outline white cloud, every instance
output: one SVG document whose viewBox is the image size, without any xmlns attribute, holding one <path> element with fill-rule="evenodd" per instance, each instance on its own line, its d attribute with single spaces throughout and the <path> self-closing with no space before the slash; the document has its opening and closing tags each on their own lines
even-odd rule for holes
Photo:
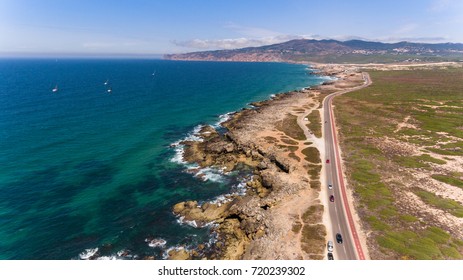
<svg viewBox="0 0 463 280">
<path fill-rule="evenodd" d="M 364 37 L 363 37 L 351 35 L 336 35 L 327 37 L 325 36 L 314 35 L 313 38 L 319 40 L 335 40 L 342 41 L 357 40 L 370 41 L 372 40 Z"/>
<path fill-rule="evenodd" d="M 405 42 L 422 43 L 443 43 L 451 41 L 448 38 L 444 37 L 382 37 L 375 40 L 373 41 L 378 41 L 386 43 L 393 43 L 407 41 Z"/>
</svg>

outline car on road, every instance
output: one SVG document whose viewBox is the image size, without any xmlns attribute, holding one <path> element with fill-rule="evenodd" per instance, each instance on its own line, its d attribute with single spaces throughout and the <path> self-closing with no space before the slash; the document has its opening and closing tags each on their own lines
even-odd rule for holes
<svg viewBox="0 0 463 280">
<path fill-rule="evenodd" d="M 329 158 L 328 160 L 327 158 L 326 163 L 329 164 L 330 162 Z"/>
<path fill-rule="evenodd" d="M 342 244 L 343 242 L 342 235 L 339 233 L 336 234 L 336 239 L 337 243 Z"/>
<path fill-rule="evenodd" d="M 328 241 L 327 244 L 327 248 L 328 252 L 333 252 L 333 242 L 332 241 Z"/>
<path fill-rule="evenodd" d="M 330 201 L 333 202 L 334 202 L 334 195 L 331 195 L 330 197 Z"/>
<path fill-rule="evenodd" d="M 327 255 L 329 261 L 330 260 L 334 260 L 333 253 L 329 252 Z"/>
<path fill-rule="evenodd" d="M 332 184 L 328 184 L 328 188 L 331 189 L 333 188 Z"/>
</svg>

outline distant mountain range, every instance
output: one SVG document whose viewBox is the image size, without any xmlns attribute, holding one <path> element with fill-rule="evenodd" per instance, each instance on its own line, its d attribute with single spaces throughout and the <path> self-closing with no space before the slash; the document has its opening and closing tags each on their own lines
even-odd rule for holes
<svg viewBox="0 0 463 280">
<path fill-rule="evenodd" d="M 333 62 L 342 63 L 393 62 L 409 60 L 420 61 L 463 61 L 463 44 L 459 43 L 442 43 L 436 44 L 404 42 L 390 43 L 373 42 L 358 40 L 343 41 L 331 40 L 321 40 L 299 39 L 276 44 L 258 47 L 252 47 L 237 49 L 194 52 L 181 54 L 171 54 L 163 56 L 165 59 L 176 60 L 219 61 L 254 61 L 262 62 L 266 61 L 285 62 Z"/>
</svg>

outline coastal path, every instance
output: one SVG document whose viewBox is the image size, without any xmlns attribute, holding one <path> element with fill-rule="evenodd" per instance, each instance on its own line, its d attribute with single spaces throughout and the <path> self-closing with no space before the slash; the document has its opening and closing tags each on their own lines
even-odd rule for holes
<svg viewBox="0 0 463 280">
<path fill-rule="evenodd" d="M 342 165 L 339 148 L 335 121 L 332 104 L 333 98 L 339 95 L 364 88 L 371 84 L 371 80 L 368 73 L 362 73 L 364 81 L 362 85 L 344 90 L 338 91 L 327 96 L 323 101 L 324 119 L 323 130 L 323 134 L 325 141 L 325 152 L 326 158 L 322 160 L 325 167 L 327 184 L 332 186 L 327 192 L 327 205 L 329 205 L 329 214 L 332 225 L 332 236 L 328 236 L 328 240 L 332 240 L 334 244 L 334 250 L 338 259 L 357 259 L 364 260 L 365 256 L 357 231 L 357 227 L 354 220 L 348 198 L 343 176 Z M 342 237 L 342 243 L 337 242 L 336 234 L 340 233 Z M 332 194 L 334 198 L 334 202 L 329 199 Z"/>
</svg>

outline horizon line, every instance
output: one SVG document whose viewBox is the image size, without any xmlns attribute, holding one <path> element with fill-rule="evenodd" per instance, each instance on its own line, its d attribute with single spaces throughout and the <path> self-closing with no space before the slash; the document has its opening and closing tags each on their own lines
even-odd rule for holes
<svg viewBox="0 0 463 280">
<path fill-rule="evenodd" d="M 98 59 L 111 58 L 156 59 L 164 59 L 164 55 L 177 54 L 181 54 L 195 52 L 215 51 L 226 50 L 232 50 L 230 49 L 223 48 L 221 49 L 193 50 L 184 52 L 168 53 L 93 53 L 71 52 L 59 52 L 55 53 L 49 52 L 20 52 L 0 51 L 0 58 L 93 58 Z M 278 43 L 258 46 L 253 46 L 238 48 L 234 49 L 252 48 L 256 48 L 260 47 L 280 44 L 291 41 L 300 40 L 323 41 L 336 41 L 340 42 L 357 41 L 370 42 L 386 44 L 408 43 L 419 44 L 428 44 L 432 45 L 445 44 L 463 44 L 458 42 L 438 42 L 434 43 L 405 40 L 393 42 L 387 42 L 379 40 L 371 40 L 359 38 L 354 38 L 343 40 L 331 38 L 323 38 L 319 39 L 313 38 L 298 38 Z"/>
<path fill-rule="evenodd" d="M 153 53 L 142 53 L 144 54 L 136 53 L 91 53 L 69 52 L 61 52 L 57 53 L 47 52 L 0 52 L 0 58 L 42 58 L 47 59 L 70 58 L 92 58 L 97 59 L 114 58 L 118 58 L 125 59 L 123 58 L 142 59 L 163 59 L 165 54 Z"/>
</svg>

